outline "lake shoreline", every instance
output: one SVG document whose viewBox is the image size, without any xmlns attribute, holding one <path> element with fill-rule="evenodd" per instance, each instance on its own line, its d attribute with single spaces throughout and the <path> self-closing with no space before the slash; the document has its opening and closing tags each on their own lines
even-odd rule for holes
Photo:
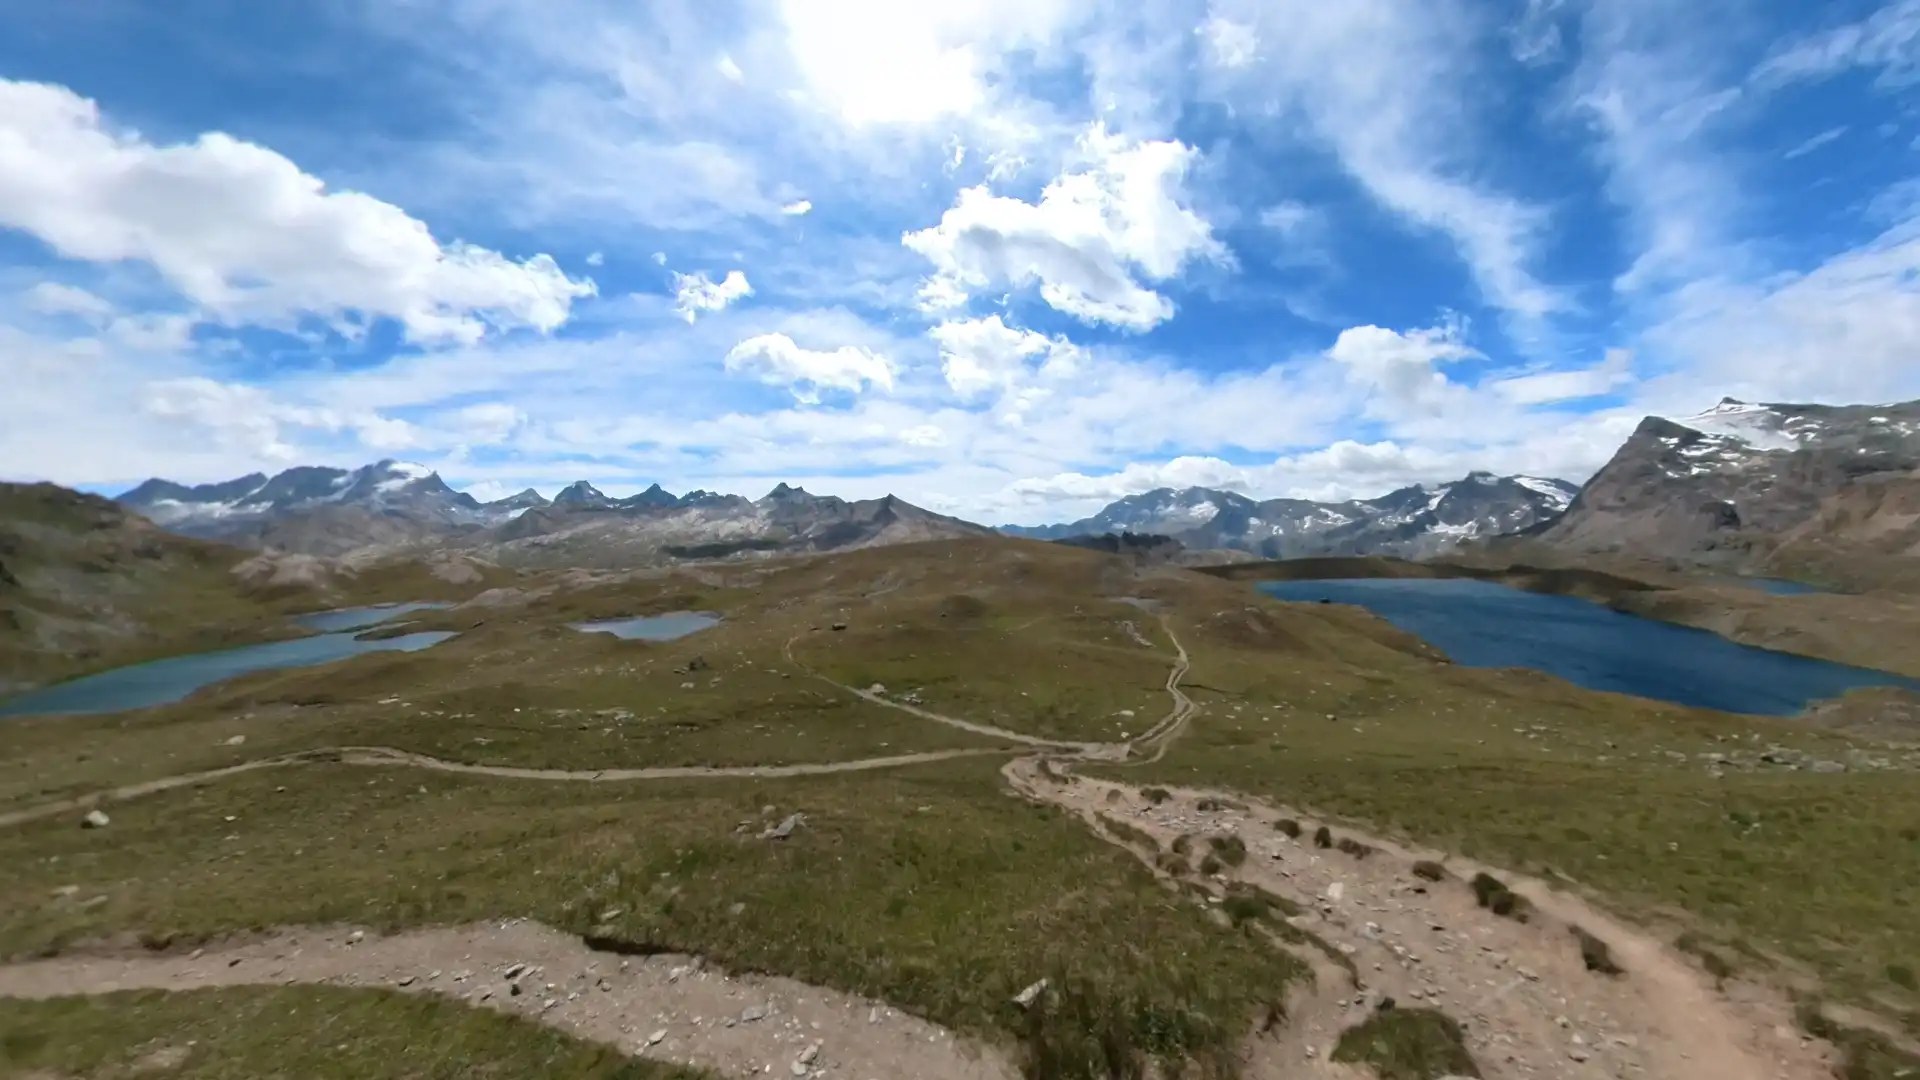
<svg viewBox="0 0 1920 1080">
<path fill-rule="evenodd" d="M 1231 581 L 1247 582 L 1393 578 L 1482 580 L 1534 593 L 1575 597 L 1597 603 L 1618 612 L 1709 632 L 1740 644 L 1920 679 L 1920 599 L 1903 594 L 1811 592 L 1783 595 L 1733 581 L 1659 584 L 1598 569 L 1517 564 L 1492 568 L 1451 562 L 1418 562 L 1382 556 L 1304 558 L 1195 568 L 1200 572 Z"/>
</svg>

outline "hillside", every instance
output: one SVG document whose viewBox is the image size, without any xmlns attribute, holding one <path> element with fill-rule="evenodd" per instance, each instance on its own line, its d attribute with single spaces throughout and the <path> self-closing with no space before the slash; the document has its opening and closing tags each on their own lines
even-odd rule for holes
<svg viewBox="0 0 1920 1080">
<path fill-rule="evenodd" d="M 46 484 L 0 484 L 0 694 L 80 671 L 254 635 L 264 615 L 229 571 L 246 553 L 169 533 L 105 499 Z"/>
<path fill-rule="evenodd" d="M 1920 401 L 1891 405 L 1840 406 L 1745 403 L 1727 399 L 1703 414 L 1675 419 L 1648 417 L 1570 504 L 1565 515 L 1532 538 L 1570 555 L 1667 559 L 1737 571 L 1770 571 L 1809 574 L 1843 583 L 1877 578 L 1920 555 Z"/>
</svg>

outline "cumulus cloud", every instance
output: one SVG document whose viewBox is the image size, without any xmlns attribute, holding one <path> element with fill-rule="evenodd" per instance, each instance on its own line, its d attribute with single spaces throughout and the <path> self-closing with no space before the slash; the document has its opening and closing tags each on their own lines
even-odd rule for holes
<svg viewBox="0 0 1920 1080">
<path fill-rule="evenodd" d="M 985 185 L 965 189 L 937 225 L 904 235 L 903 244 L 930 260 L 936 270 L 920 294 L 928 309 L 957 307 L 978 291 L 1037 284 L 1042 298 L 1053 308 L 1085 321 L 1144 331 L 1173 316 L 1173 303 L 1139 281 L 1166 282 L 1194 259 L 1229 260 L 1226 249 L 1213 235 L 1209 223 L 1184 203 L 1183 179 L 1197 151 L 1177 141 L 1132 142 L 1095 124 L 1078 144 L 1084 165 L 1062 173 L 1045 187 L 1037 204 L 991 193 Z"/>
<path fill-rule="evenodd" d="M 273 150 L 212 132 L 191 142 L 161 146 L 107 126 L 95 104 L 60 86 L 0 79 L 0 224 L 32 234 L 64 258 L 97 263 L 142 260 L 209 317 L 228 323 L 288 324 L 304 315 L 318 316 L 351 334 L 365 318 L 392 318 L 410 340 L 422 343 L 473 343 L 495 329 L 553 330 L 568 320 L 574 300 L 596 294 L 592 281 L 571 279 L 545 254 L 518 261 L 472 244 L 438 242 L 424 224 L 392 205 L 357 192 L 334 191 Z"/>
<path fill-rule="evenodd" d="M 813 209 L 813 205 L 809 200 L 801 199 L 783 205 L 779 208 L 782 214 L 790 216 L 799 216 L 807 214 Z"/>
<path fill-rule="evenodd" d="M 857 393 L 869 388 L 892 390 L 896 367 L 888 357 L 858 346 L 843 346 L 827 352 L 800 347 L 787 334 L 769 333 L 743 340 L 727 353 L 724 361 L 727 371 L 753 375 L 770 384 L 787 386 L 802 403 L 818 403 L 821 391 L 829 389 Z"/>
<path fill-rule="evenodd" d="M 527 414 L 518 407 L 502 402 L 489 402 L 463 407 L 455 416 L 457 430 L 465 443 L 483 445 L 504 443 L 527 423 Z"/>
<path fill-rule="evenodd" d="M 1033 331 L 1006 326 L 998 314 L 979 319 L 945 321 L 930 332 L 940 349 L 943 373 L 950 388 L 964 400 L 1016 388 L 1032 371 L 1031 362 L 1038 359 L 1051 376 L 1070 372 L 1078 360 L 1079 350 L 1063 338 L 1051 338 Z"/>
<path fill-rule="evenodd" d="M 1326 355 L 1373 395 L 1369 405 L 1376 413 L 1417 412 L 1436 413 L 1457 399 L 1460 388 L 1435 366 L 1480 355 L 1463 341 L 1461 327 L 1454 325 L 1400 332 L 1370 325 L 1343 330 Z"/>
<path fill-rule="evenodd" d="M 715 283 L 702 272 L 687 274 L 674 273 L 675 309 L 689 324 L 694 323 L 700 313 L 721 311 L 730 304 L 754 293 L 743 271 L 734 270 L 728 272 L 722 281 Z"/>
</svg>

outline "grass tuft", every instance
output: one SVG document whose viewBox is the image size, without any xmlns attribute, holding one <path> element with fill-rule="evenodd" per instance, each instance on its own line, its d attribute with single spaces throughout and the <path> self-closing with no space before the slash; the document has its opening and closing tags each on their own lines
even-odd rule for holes
<svg viewBox="0 0 1920 1080">
<path fill-rule="evenodd" d="M 1276 821 L 1274 827 L 1289 838 L 1297 840 L 1303 832 L 1298 820 L 1288 818 Z"/>
<path fill-rule="evenodd" d="M 1480 1071 L 1467 1050 L 1459 1024 L 1436 1009 L 1394 1009 L 1375 1012 L 1368 1020 L 1343 1032 L 1331 1056 L 1334 1062 L 1369 1065 L 1381 1080 L 1436 1080 L 1445 1076 L 1480 1077 Z"/>
<path fill-rule="evenodd" d="M 1483 871 L 1475 875 L 1470 883 L 1480 907 L 1487 908 L 1497 915 L 1511 918 L 1525 923 L 1530 918 L 1530 906 L 1523 898 L 1512 892 L 1504 882 Z"/>
<path fill-rule="evenodd" d="M 1624 971 L 1611 956 L 1610 948 L 1605 942 L 1582 927 L 1572 926 L 1569 930 L 1577 940 L 1585 967 L 1589 971 L 1611 976 L 1622 975 Z"/>
<path fill-rule="evenodd" d="M 1323 825 L 1316 829 L 1313 837 L 1315 846 L 1322 849 L 1327 849 L 1333 847 L 1333 838 L 1330 830 L 1327 826 Z"/>
<path fill-rule="evenodd" d="M 1246 861 L 1247 849 L 1243 840 L 1236 835 L 1210 836 L 1208 841 L 1213 853 L 1222 862 L 1229 866 L 1238 867 Z"/>
<path fill-rule="evenodd" d="M 1437 882 L 1447 879 L 1447 872 L 1441 863 L 1429 860 L 1421 860 L 1415 862 L 1412 867 L 1412 871 L 1415 876 L 1428 881 Z"/>
</svg>

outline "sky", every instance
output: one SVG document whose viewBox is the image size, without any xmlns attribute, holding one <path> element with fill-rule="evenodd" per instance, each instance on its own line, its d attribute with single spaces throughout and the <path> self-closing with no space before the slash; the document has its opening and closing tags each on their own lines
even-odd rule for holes
<svg viewBox="0 0 1920 1080">
<path fill-rule="evenodd" d="M 884 0 L 174 0 L 0 0 L 0 476 L 114 492 L 152 476 L 197 483 L 299 465 L 416 460 L 483 498 L 588 479 L 614 496 L 659 484 L 757 495 L 781 480 L 849 498 L 889 494 L 989 523 L 1069 520 L 1155 486 L 1211 485 L 1260 497 L 1363 497 L 1481 469 L 1585 480 L 1647 414 L 1687 415 L 1720 400 L 1879 403 L 1920 397 L 1920 2 L 1770 0 L 990 0 L 925 6 Z"/>
</svg>

